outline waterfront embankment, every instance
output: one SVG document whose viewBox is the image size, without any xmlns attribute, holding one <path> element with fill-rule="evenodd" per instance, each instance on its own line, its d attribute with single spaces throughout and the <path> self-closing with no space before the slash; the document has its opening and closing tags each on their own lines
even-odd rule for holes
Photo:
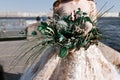
<svg viewBox="0 0 120 80">
<path fill-rule="evenodd" d="M 19 80 L 15 78 L 19 78 L 20 76 L 20 74 L 22 74 L 24 70 L 24 65 L 25 61 L 23 60 L 20 61 L 20 62 L 13 70 L 9 71 L 10 66 L 9 66 L 12 61 L 14 60 L 15 56 L 19 54 L 20 53 L 21 53 L 19 49 L 22 48 L 20 47 L 28 41 L 26 40 L 20 40 L 16 41 L 1 41 L 0 44 L 0 63 L 3 67 L 5 74 L 6 79 L 4 80 Z M 109 62 L 110 62 L 118 67 L 120 66 L 120 54 L 119 52 L 115 50 L 110 47 L 109 47 L 102 43 L 101 42 L 99 46 L 100 50 L 105 54 L 103 54 Z"/>
<path fill-rule="evenodd" d="M 18 12 L 4 11 L 0 11 L 0 17 L 31 17 L 44 16 L 44 15 L 48 16 L 52 16 L 54 14 L 51 12 Z M 103 17 L 120 17 L 120 12 L 107 12 L 103 15 L 101 16 Z M 102 14 L 101 12 L 100 16 Z"/>
</svg>

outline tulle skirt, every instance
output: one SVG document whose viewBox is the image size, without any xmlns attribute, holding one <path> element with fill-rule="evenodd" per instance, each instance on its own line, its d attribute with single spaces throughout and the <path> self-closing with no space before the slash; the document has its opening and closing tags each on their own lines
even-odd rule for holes
<svg viewBox="0 0 120 80">
<path fill-rule="evenodd" d="M 119 80 L 120 78 L 120 76 L 117 70 L 114 65 L 107 61 L 107 60 L 103 55 L 99 48 L 95 45 L 91 45 L 87 50 L 84 50 L 84 48 L 80 48 L 80 50 L 76 51 L 73 53 L 69 54 L 66 58 L 62 59 L 55 55 L 50 58 L 45 64 L 43 67 L 43 68 L 38 69 L 41 64 L 41 60 L 37 63 L 39 64 L 34 65 L 26 70 L 20 80 Z M 54 51 L 51 47 L 51 51 L 46 51 L 46 53 L 50 53 Z M 36 68 L 37 66 L 37 69 L 35 73 L 34 70 Z"/>
</svg>

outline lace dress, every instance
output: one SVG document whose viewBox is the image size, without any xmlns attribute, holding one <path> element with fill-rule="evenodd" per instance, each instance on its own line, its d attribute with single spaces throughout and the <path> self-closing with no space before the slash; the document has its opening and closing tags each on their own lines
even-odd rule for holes
<svg viewBox="0 0 120 80">
<path fill-rule="evenodd" d="M 74 52 L 70 54 L 64 59 L 62 59 L 56 55 L 53 55 L 49 60 L 45 58 L 47 58 L 49 53 L 59 53 L 59 49 L 58 49 L 54 47 L 49 48 L 41 58 L 36 65 L 34 65 L 26 70 L 20 80 L 119 80 L 120 78 L 120 76 L 117 71 L 114 65 L 107 61 L 105 57 L 103 55 L 99 48 L 95 45 L 91 45 L 86 51 L 84 48 L 80 48 L 79 50 Z M 87 12 L 90 17 L 92 17 L 93 21 L 95 19 L 94 16 L 96 15 L 94 15 L 96 11 L 95 10 L 95 5 L 93 2 L 89 2 L 85 0 L 81 0 L 78 2 L 77 3 L 73 1 L 61 4 L 59 10 L 61 12 L 59 12 L 61 16 L 65 15 L 69 15 L 70 14 L 75 10 L 77 10 L 77 8 L 81 8 L 82 11 Z"/>
</svg>

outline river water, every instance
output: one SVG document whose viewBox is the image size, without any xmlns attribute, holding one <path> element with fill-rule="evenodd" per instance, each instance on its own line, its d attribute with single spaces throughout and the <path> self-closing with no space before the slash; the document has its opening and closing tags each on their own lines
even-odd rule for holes
<svg viewBox="0 0 120 80">
<path fill-rule="evenodd" d="M 120 17 L 114 18 L 115 17 L 111 17 L 107 18 L 102 18 L 98 19 L 98 25 L 97 25 L 99 29 L 106 38 L 101 40 L 101 42 L 105 43 L 106 44 L 111 47 L 120 52 Z"/>
</svg>

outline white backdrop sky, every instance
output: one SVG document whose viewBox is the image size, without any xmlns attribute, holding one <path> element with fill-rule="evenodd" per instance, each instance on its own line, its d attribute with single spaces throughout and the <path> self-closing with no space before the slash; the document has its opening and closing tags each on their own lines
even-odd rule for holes
<svg viewBox="0 0 120 80">
<path fill-rule="evenodd" d="M 55 0 L 0 0 L 0 11 L 13 11 L 28 12 L 35 12 L 46 11 L 50 11 L 51 8 L 52 10 L 52 5 Z M 104 10 L 108 9 L 109 8 L 114 5 L 114 9 L 113 7 L 110 11 L 113 12 L 120 12 L 120 0 L 96 0 L 96 2 L 98 10 L 103 6 L 103 3 L 104 5 L 107 1 L 106 7 L 105 5 Z"/>
</svg>

